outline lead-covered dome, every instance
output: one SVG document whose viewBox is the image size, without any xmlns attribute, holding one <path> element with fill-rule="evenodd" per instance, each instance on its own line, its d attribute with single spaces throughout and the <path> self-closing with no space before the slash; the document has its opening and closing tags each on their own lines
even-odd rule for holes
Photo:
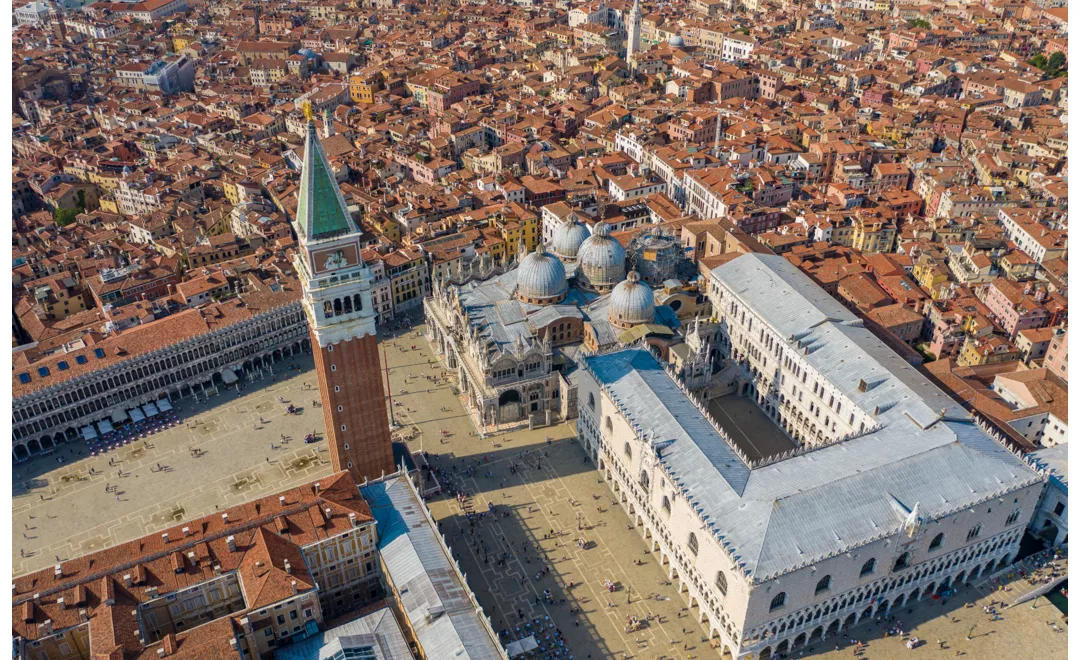
<svg viewBox="0 0 1080 660">
<path fill-rule="evenodd" d="M 609 305 L 609 321 L 614 325 L 621 328 L 627 328 L 640 324 L 654 322 L 655 304 L 652 288 L 640 281 L 640 277 L 636 271 L 631 271 L 625 281 L 619 283 L 610 294 Z"/>
<path fill-rule="evenodd" d="M 552 238 L 550 247 L 553 254 L 564 261 L 572 261 L 577 259 L 580 247 L 590 236 L 589 231 L 585 225 L 579 222 L 576 214 L 571 213 L 566 218 L 555 230 Z"/>
<path fill-rule="evenodd" d="M 617 240 L 610 236 L 610 228 L 605 222 L 599 222 L 595 227 L 593 233 L 581 246 L 578 252 L 578 281 L 583 287 L 601 291 L 608 291 L 625 277 L 625 250 Z"/>
<path fill-rule="evenodd" d="M 544 251 L 542 245 L 538 245 L 536 251 L 524 257 L 517 268 L 517 287 L 516 294 L 519 299 L 525 302 L 540 304 L 559 302 L 564 299 L 567 291 L 567 282 L 565 269 L 561 261 L 553 255 Z"/>
</svg>

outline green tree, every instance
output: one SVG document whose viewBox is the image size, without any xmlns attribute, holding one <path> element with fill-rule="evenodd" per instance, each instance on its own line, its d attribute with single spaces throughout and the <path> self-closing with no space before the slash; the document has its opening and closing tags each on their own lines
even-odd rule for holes
<svg viewBox="0 0 1080 660">
<path fill-rule="evenodd" d="M 923 19 L 911 19 L 908 23 L 909 27 L 914 28 L 931 28 L 931 24 L 927 21 Z"/>
<path fill-rule="evenodd" d="M 1028 61 L 1031 65 L 1044 71 L 1047 64 L 1047 60 L 1046 56 L 1042 54 L 1038 54 Z"/>
<path fill-rule="evenodd" d="M 1066 55 L 1060 51 L 1052 53 L 1047 61 L 1047 65 L 1050 70 L 1048 73 L 1055 74 L 1061 71 L 1064 67 L 1066 63 Z"/>
<path fill-rule="evenodd" d="M 76 206 L 78 213 L 82 213 L 86 211 L 85 190 L 80 188 L 77 192 L 77 202 Z"/>
<path fill-rule="evenodd" d="M 77 208 L 67 209 L 58 208 L 54 210 L 54 220 L 56 224 L 62 227 L 70 224 L 75 221 L 76 217 L 80 212 Z"/>
</svg>

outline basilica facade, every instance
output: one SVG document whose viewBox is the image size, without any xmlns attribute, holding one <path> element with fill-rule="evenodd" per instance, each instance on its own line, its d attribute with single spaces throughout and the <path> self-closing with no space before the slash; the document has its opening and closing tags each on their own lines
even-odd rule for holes
<svg viewBox="0 0 1080 660">
<path fill-rule="evenodd" d="M 454 372 L 468 409 L 485 428 L 519 423 L 548 424 L 577 416 L 575 376 L 578 355 L 583 351 L 599 351 L 632 339 L 652 342 L 661 347 L 677 338 L 678 319 L 670 308 L 656 305 L 653 290 L 634 272 L 626 272 L 626 252 L 602 221 L 591 231 L 572 214 L 555 230 L 550 244 L 520 257 L 513 269 L 484 278 L 459 281 L 436 281 L 424 306 L 428 338 L 443 363 Z"/>
</svg>

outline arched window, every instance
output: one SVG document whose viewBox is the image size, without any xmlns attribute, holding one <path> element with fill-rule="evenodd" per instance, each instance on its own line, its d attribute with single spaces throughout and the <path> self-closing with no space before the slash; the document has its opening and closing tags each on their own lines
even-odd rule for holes
<svg viewBox="0 0 1080 660">
<path fill-rule="evenodd" d="M 353 304 L 354 310 L 358 312 L 363 310 L 363 298 L 361 294 L 355 294 L 353 297 Z"/>
<path fill-rule="evenodd" d="M 770 606 L 770 612 L 774 611 L 783 607 L 786 603 L 786 592 L 779 592 L 772 600 Z"/>
<path fill-rule="evenodd" d="M 981 532 L 981 525 L 976 525 L 970 529 L 967 535 L 967 541 L 970 541 L 979 536 Z"/>
<path fill-rule="evenodd" d="M 352 304 L 351 299 L 348 295 L 343 298 L 343 305 L 344 313 L 348 314 L 352 312 Z"/>
<path fill-rule="evenodd" d="M 594 395 L 591 391 L 588 396 L 588 404 L 590 408 L 591 409 L 595 411 L 595 399 Z"/>
<path fill-rule="evenodd" d="M 905 552 L 899 556 L 896 561 L 893 568 L 894 571 L 900 570 L 909 567 L 910 556 L 908 552 Z"/>
<path fill-rule="evenodd" d="M 717 574 L 715 582 L 717 588 L 723 596 L 727 594 L 728 586 L 726 576 L 721 570 Z"/>
<path fill-rule="evenodd" d="M 695 533 L 691 532 L 688 539 L 687 544 L 689 550 L 695 557 L 698 553 L 699 549 L 698 541 Z"/>
<path fill-rule="evenodd" d="M 928 551 L 932 552 L 940 548 L 943 543 L 944 537 L 944 533 L 939 533 L 934 537 L 929 546 Z"/>
<path fill-rule="evenodd" d="M 334 299 L 334 312 L 339 315 L 343 313 L 341 299 Z"/>
<path fill-rule="evenodd" d="M 1010 525 L 1014 523 L 1018 520 L 1020 514 L 1020 510 L 1016 510 L 1010 514 L 1006 521 L 1006 525 Z"/>
<path fill-rule="evenodd" d="M 650 486 L 650 481 L 648 473 L 644 470 L 641 470 L 639 477 L 639 482 L 642 487 L 645 491 L 648 491 Z"/>
<path fill-rule="evenodd" d="M 632 458 L 632 449 L 630 443 L 626 442 L 624 446 L 624 451 L 625 455 L 629 458 Z"/>
<path fill-rule="evenodd" d="M 605 418 L 605 429 L 609 434 L 613 432 L 613 425 L 610 417 Z"/>
<path fill-rule="evenodd" d="M 871 559 L 865 562 L 860 572 L 860 577 L 864 577 L 874 572 L 876 568 L 876 559 L 871 558 Z"/>
<path fill-rule="evenodd" d="M 333 305 L 331 301 L 325 301 L 323 309 L 325 318 L 331 318 L 334 316 Z"/>
<path fill-rule="evenodd" d="M 819 581 L 815 589 L 815 595 L 819 594 L 830 589 L 831 585 L 831 575 L 827 575 L 820 580 Z"/>
<path fill-rule="evenodd" d="M 661 505 L 663 510 L 665 511 L 667 515 L 671 515 L 671 506 L 669 498 L 665 495 L 662 499 Z"/>
</svg>

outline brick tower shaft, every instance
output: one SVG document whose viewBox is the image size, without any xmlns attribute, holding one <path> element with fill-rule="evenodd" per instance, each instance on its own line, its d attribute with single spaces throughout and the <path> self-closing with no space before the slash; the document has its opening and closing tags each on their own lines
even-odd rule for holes
<svg viewBox="0 0 1080 660">
<path fill-rule="evenodd" d="M 309 106 L 305 108 L 308 120 L 296 217 L 299 248 L 293 261 L 304 289 L 303 305 L 308 318 L 331 461 L 335 471 L 348 470 L 358 483 L 395 471 L 386 400 L 376 334 L 376 315 L 372 299 L 372 275 L 362 259 L 359 229 L 350 214 L 321 144 Z"/>
</svg>

